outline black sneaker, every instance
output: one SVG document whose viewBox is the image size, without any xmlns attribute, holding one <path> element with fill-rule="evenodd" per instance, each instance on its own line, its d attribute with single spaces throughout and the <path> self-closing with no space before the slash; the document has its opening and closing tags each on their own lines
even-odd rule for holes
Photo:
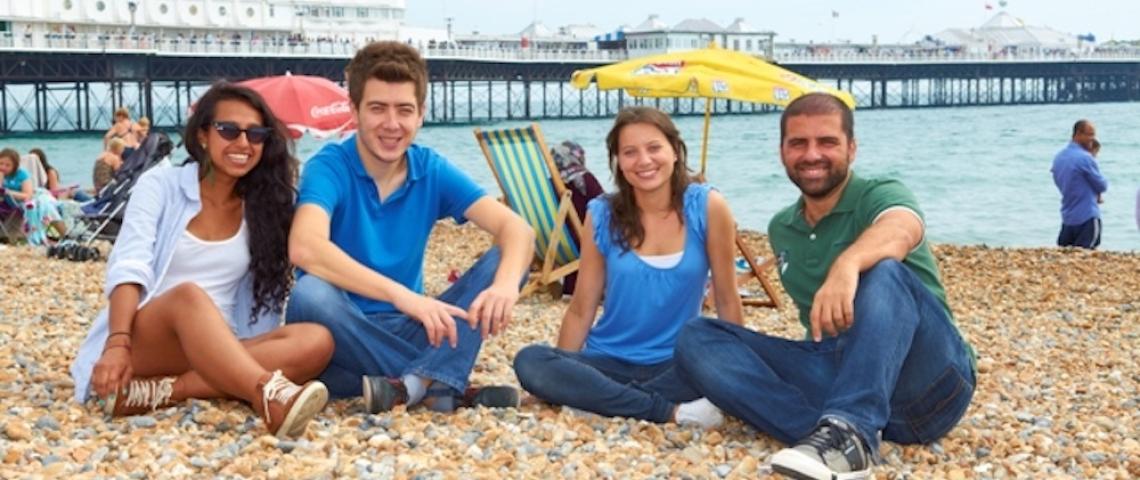
<svg viewBox="0 0 1140 480">
<path fill-rule="evenodd" d="M 370 376 L 364 375 L 362 379 L 364 404 L 369 413 L 374 414 L 389 411 L 396 405 L 406 404 L 408 397 L 406 388 L 402 380 L 380 376 Z"/>
<path fill-rule="evenodd" d="M 427 403 L 430 410 L 441 412 L 450 412 L 458 408 L 471 408 L 479 406 L 490 408 L 516 408 L 519 404 L 519 393 L 514 387 L 504 386 L 468 387 L 461 396 L 453 395 L 454 390 L 449 387 L 438 387 L 434 386 L 428 390 L 426 398 L 432 398 Z"/>
<path fill-rule="evenodd" d="M 519 405 L 519 394 L 517 389 L 507 386 L 499 386 L 495 386 L 475 387 L 471 387 L 466 390 L 462 399 L 461 406 L 470 408 L 480 406 L 490 408 L 517 408 Z"/>
<path fill-rule="evenodd" d="M 852 480 L 869 478 L 873 461 L 863 442 L 854 428 L 841 421 L 826 419 L 810 435 L 799 442 L 794 447 L 782 449 L 773 456 L 771 462 L 774 471 L 789 477 L 800 480 Z"/>
</svg>

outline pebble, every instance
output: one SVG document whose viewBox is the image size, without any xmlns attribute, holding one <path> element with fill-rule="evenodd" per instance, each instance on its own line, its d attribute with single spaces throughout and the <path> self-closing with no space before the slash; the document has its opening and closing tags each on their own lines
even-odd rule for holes
<svg viewBox="0 0 1140 480">
<path fill-rule="evenodd" d="M 31 439 L 31 430 L 22 421 L 13 419 L 6 424 L 4 431 L 8 439 L 15 441 L 22 441 Z"/>
<path fill-rule="evenodd" d="M 357 399 L 331 402 L 302 438 L 280 441 L 266 436 L 263 424 L 246 404 L 230 401 L 194 401 L 142 417 L 107 420 L 95 408 L 74 404 L 68 367 L 96 312 L 105 304 L 100 285 L 106 263 L 51 262 L 31 249 L 16 246 L 0 254 L 0 470 L 5 478 L 133 477 L 361 478 L 482 479 L 513 478 L 768 478 L 770 457 L 783 445 L 732 418 L 713 432 L 591 415 L 577 416 L 544 404 L 499 410 L 463 410 L 449 416 L 399 408 L 377 416 L 365 413 Z M 1140 254 L 1066 252 L 1055 249 L 1002 249 L 934 245 L 957 324 L 979 353 L 977 387 L 972 404 L 959 426 L 932 446 L 902 446 L 885 441 L 882 451 L 889 463 L 875 467 L 876 478 L 1097 478 L 1140 479 L 1140 443 L 1135 436 L 1135 412 L 1140 405 L 1140 308 L 1129 308 L 1140 288 Z M 484 344 L 472 383 L 518 385 L 510 364 L 521 346 L 555 339 L 567 302 L 536 294 L 519 302 L 512 327 Z M 434 295 L 447 287 L 446 272 L 464 266 L 491 242 L 469 228 L 441 224 L 425 257 L 425 289 Z M 749 327 L 787 338 L 802 338 L 793 307 L 778 311 L 745 309 Z M 759 255 L 771 255 L 766 239 L 747 232 L 745 238 Z M 1093 287 L 1065 290 L 1073 277 Z"/>
<path fill-rule="evenodd" d="M 35 428 L 40 429 L 55 430 L 59 430 L 60 426 L 57 420 L 50 416 L 45 415 L 41 417 L 37 420 L 35 424 Z"/>
<path fill-rule="evenodd" d="M 1083 455 L 1091 464 L 1096 465 L 1103 463 L 1107 460 L 1108 456 L 1103 452 L 1088 452 Z"/>
<path fill-rule="evenodd" d="M 152 428 L 156 426 L 158 422 L 154 417 L 150 416 L 135 416 L 129 418 L 129 422 L 133 427 L 138 428 Z"/>
</svg>

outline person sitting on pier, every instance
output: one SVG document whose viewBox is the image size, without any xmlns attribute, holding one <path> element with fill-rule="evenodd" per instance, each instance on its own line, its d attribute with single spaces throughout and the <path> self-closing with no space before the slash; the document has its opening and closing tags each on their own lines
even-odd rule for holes
<svg viewBox="0 0 1140 480">
<path fill-rule="evenodd" d="M 181 167 L 151 169 L 139 177 L 128 202 L 125 217 L 107 264 L 105 290 L 109 306 L 99 313 L 71 368 L 76 401 L 85 402 L 93 392 L 110 416 L 136 415 L 191 399 L 233 398 L 248 402 L 270 433 L 280 438 L 299 436 L 327 401 L 327 387 L 313 379 L 326 365 L 334 348 L 328 330 L 315 324 L 280 326 L 282 312 L 293 277 L 286 250 L 292 216 L 297 166 L 288 132 L 257 93 L 242 86 L 223 83 L 214 86 L 199 99 L 183 133 L 189 158 Z"/>
<path fill-rule="evenodd" d="M 116 109 L 113 115 L 113 123 L 106 132 L 103 138 L 103 142 L 104 150 L 108 149 L 111 141 L 116 138 L 122 139 L 127 149 L 132 150 L 138 146 L 137 138 L 134 134 L 136 126 L 132 121 L 129 110 L 125 107 L 121 107 Z"/>
<path fill-rule="evenodd" d="M 68 229 L 56 198 L 46 189 L 35 185 L 29 173 L 20 166 L 20 154 L 11 148 L 5 148 L 0 153 L 0 178 L 2 182 L 0 196 L 11 207 L 19 209 L 23 212 L 23 230 L 29 243 L 35 246 L 50 243 L 48 229 L 53 227 L 58 238 L 64 236 Z"/>
<path fill-rule="evenodd" d="M 337 345 L 331 363 L 321 375 L 334 397 L 363 396 L 368 412 L 388 411 L 396 405 L 424 405 L 439 412 L 476 404 L 491 407 L 517 406 L 518 392 L 509 386 L 467 389 L 468 379 L 484 339 L 507 328 L 533 253 L 535 233 L 523 219 L 485 193 L 470 177 L 432 149 L 412 143 L 424 120 L 427 85 L 426 61 L 414 49 L 397 42 L 374 42 L 359 50 L 346 69 L 352 112 L 359 126 L 357 134 L 326 145 L 307 162 L 302 176 L 296 217 L 289 243 L 289 256 L 301 271 L 286 312 L 286 323 L 317 322 L 330 329 Z M 428 239 L 434 224 L 447 216 L 461 223 L 469 219 L 494 237 L 495 247 L 483 255 L 464 275 L 436 299 L 423 295 L 423 262 Z"/>
<path fill-rule="evenodd" d="M 771 460 L 774 471 L 800 479 L 867 478 L 879 451 L 880 438 L 905 444 L 934 442 L 952 430 L 970 405 L 976 383 L 975 358 L 972 349 L 955 326 L 915 196 L 897 180 L 860 178 L 849 169 L 856 156 L 853 113 L 843 101 L 829 94 L 813 93 L 799 97 L 786 107 L 780 121 L 780 156 L 788 177 L 801 191 L 800 199 L 774 216 L 768 227 L 769 241 L 779 260 L 778 271 L 786 291 L 794 300 L 810 340 L 798 341 L 769 336 L 723 320 L 698 318 L 685 325 L 678 340 L 677 355 L 681 375 L 718 407 L 792 447 L 778 451 Z"/>
<path fill-rule="evenodd" d="M 116 173 L 122 166 L 124 160 L 123 155 L 126 147 L 125 141 L 121 138 L 114 138 L 108 143 L 108 148 L 99 155 L 95 161 L 93 172 L 94 195 L 98 196 L 105 186 L 110 183 Z"/>
<path fill-rule="evenodd" d="M 571 193 L 571 200 L 580 220 L 584 219 L 587 212 L 587 205 L 590 200 L 605 193 L 600 183 L 592 173 L 585 166 L 586 161 L 584 150 L 578 143 L 568 140 L 551 148 L 551 154 L 561 179 Z M 573 295 L 576 283 L 577 271 L 566 276 L 563 282 L 563 293 L 567 295 Z M 575 230 L 568 229 L 575 245 L 580 245 L 580 241 Z"/>
<path fill-rule="evenodd" d="M 529 345 L 515 355 L 514 370 L 523 388 L 544 401 L 610 416 L 623 416 L 658 422 L 693 423 L 709 429 L 723 421 L 721 412 L 678 376 L 674 362 L 674 345 L 682 325 L 700 314 L 704 288 L 711 268 L 718 316 L 736 326 L 744 321 L 733 262 L 735 223 L 725 198 L 707 184 L 694 182 L 686 163 L 687 150 L 673 122 L 665 113 L 650 107 L 628 107 L 619 112 L 606 140 L 617 192 L 591 201 L 584 221 L 578 286 L 563 319 L 556 346 Z M 596 319 L 598 306 L 604 307 L 601 317 Z"/>
</svg>

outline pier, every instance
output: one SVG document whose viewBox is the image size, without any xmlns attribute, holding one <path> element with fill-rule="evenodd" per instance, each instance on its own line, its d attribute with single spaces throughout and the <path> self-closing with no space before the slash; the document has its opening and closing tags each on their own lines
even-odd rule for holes
<svg viewBox="0 0 1140 480">
<path fill-rule="evenodd" d="M 109 125 L 113 110 L 120 105 L 149 118 L 157 129 L 177 129 L 184 121 L 190 104 L 217 79 L 239 80 L 288 72 L 322 76 L 343 83 L 343 70 L 354 49 L 350 44 L 255 44 L 251 43 L 185 44 L 141 44 L 142 40 L 124 42 L 105 38 L 48 38 L 44 44 L 27 48 L 10 37 L 0 39 L 0 134 L 103 131 Z M 774 61 L 791 70 L 852 92 L 860 109 L 913 108 L 994 105 L 1140 101 L 1140 57 L 1103 55 L 1057 56 L 878 55 L 873 52 L 861 55 L 829 55 L 777 56 Z M 424 49 L 430 72 L 425 124 L 478 123 L 514 120 L 610 117 L 624 105 L 649 103 L 675 115 L 703 113 L 703 99 L 634 99 L 619 91 L 577 90 L 568 84 L 572 71 L 624 60 L 624 52 L 603 50 L 574 51 Z M 717 100 L 714 107 L 717 113 L 748 113 L 773 111 L 771 106 Z"/>
</svg>

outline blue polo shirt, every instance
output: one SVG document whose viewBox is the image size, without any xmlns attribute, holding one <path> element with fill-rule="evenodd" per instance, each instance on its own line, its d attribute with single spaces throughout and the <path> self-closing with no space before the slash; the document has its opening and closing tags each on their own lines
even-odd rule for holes
<svg viewBox="0 0 1140 480">
<path fill-rule="evenodd" d="M 353 135 L 340 142 L 329 142 L 306 163 L 301 177 L 298 205 L 313 204 L 325 210 L 330 215 L 330 240 L 356 261 L 418 293 L 423 293 L 423 261 L 428 238 L 436 221 L 449 216 L 462 225 L 466 220 L 464 212 L 485 193 L 470 177 L 430 148 L 411 144 L 406 154 L 408 168 L 405 182 L 382 202 L 375 182 L 364 168 Z M 349 297 L 365 314 L 397 311 L 392 304 L 347 292 Z"/>
</svg>

